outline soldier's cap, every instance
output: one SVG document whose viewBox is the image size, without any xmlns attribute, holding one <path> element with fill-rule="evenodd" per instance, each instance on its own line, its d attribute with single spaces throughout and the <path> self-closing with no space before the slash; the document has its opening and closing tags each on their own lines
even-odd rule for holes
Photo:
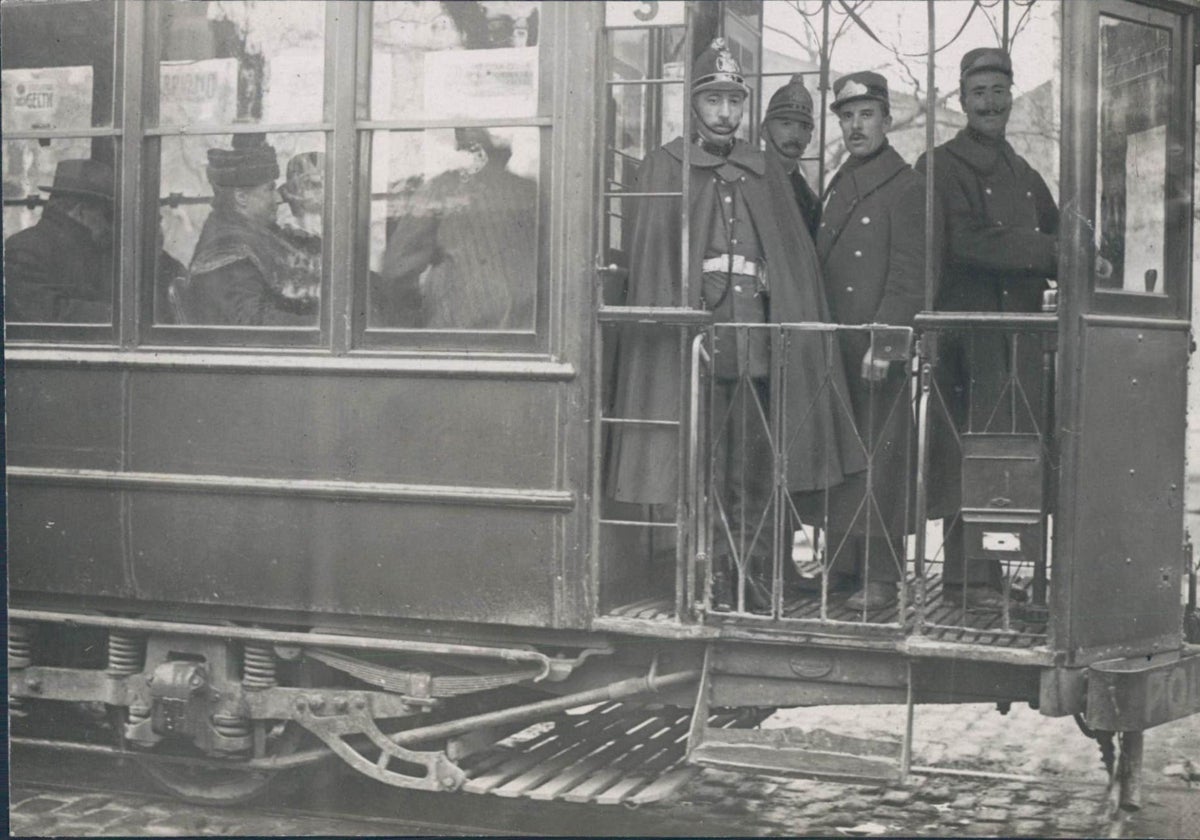
<svg viewBox="0 0 1200 840">
<path fill-rule="evenodd" d="M 746 84 L 739 65 L 726 45 L 725 39 L 717 37 L 713 40 L 708 48 L 694 61 L 693 69 L 692 94 L 714 90 L 734 91 L 749 95 L 750 90 Z"/>
<path fill-rule="evenodd" d="M 882 75 L 871 71 L 862 71 L 842 76 L 834 83 L 833 87 L 835 98 L 831 105 L 831 111 L 837 112 L 839 108 L 850 102 L 862 99 L 872 99 L 890 106 L 890 100 L 887 81 Z"/>
<path fill-rule="evenodd" d="M 317 189 L 323 186 L 324 176 L 324 153 L 312 151 L 296 154 L 289 160 L 286 170 L 286 179 L 277 190 L 285 200 L 303 200 L 311 198 Z"/>
<path fill-rule="evenodd" d="M 207 151 L 208 164 L 206 170 L 208 179 L 212 185 L 223 187 L 252 187 L 274 181 L 281 175 L 274 148 L 265 142 L 265 136 L 260 133 L 234 135 L 230 149 L 215 148 Z"/>
<path fill-rule="evenodd" d="M 970 49 L 963 57 L 960 63 L 960 83 L 973 73 L 987 71 L 1000 72 L 1012 79 L 1013 75 L 1012 61 L 1008 53 L 1001 49 L 992 47 Z"/>
<path fill-rule="evenodd" d="M 802 74 L 797 73 L 792 76 L 790 80 L 772 95 L 764 119 L 769 120 L 775 118 L 791 118 L 806 124 L 810 127 L 814 126 L 812 97 L 805 87 Z"/>
<path fill-rule="evenodd" d="M 114 199 L 115 178 L 113 169 L 109 164 L 91 159 L 65 159 L 57 163 L 52 185 L 39 185 L 40 190 L 52 194 L 72 195 L 111 203 Z"/>
</svg>

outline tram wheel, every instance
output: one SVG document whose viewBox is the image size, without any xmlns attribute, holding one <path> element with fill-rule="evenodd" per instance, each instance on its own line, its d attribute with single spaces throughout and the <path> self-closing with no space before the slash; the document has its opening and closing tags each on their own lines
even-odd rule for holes
<svg viewBox="0 0 1200 840">
<path fill-rule="evenodd" d="M 153 751 L 136 756 L 136 762 L 144 774 L 159 788 L 182 800 L 193 804 L 213 806 L 230 806 L 245 803 L 263 795 L 277 778 L 289 772 L 284 770 L 255 770 L 239 768 L 235 762 L 205 763 L 186 763 L 168 760 L 165 751 L 157 756 Z M 293 722 L 287 722 L 279 735 L 268 742 L 268 757 L 281 757 L 294 753 L 303 737 L 303 729 Z M 188 753 L 172 751 L 170 757 L 204 758 L 203 754 L 193 748 Z"/>
</svg>

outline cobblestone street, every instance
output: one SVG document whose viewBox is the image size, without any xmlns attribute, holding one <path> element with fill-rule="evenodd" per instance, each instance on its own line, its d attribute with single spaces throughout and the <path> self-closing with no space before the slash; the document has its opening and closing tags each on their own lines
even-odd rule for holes
<svg viewBox="0 0 1200 840">
<path fill-rule="evenodd" d="M 489 827 L 501 833 L 652 835 L 753 835 L 1069 837 L 1105 836 L 1110 828 L 1105 816 L 1105 775 L 1096 745 L 1079 733 L 1071 719 L 1045 719 L 1032 710 L 1015 708 L 1005 717 L 985 705 L 918 708 L 914 727 L 914 764 L 1032 777 L 1007 780 L 915 774 L 900 788 L 875 788 L 705 770 L 674 802 L 632 810 L 482 797 L 408 793 L 387 789 L 334 765 L 322 779 L 303 789 L 273 793 L 256 806 L 228 809 L 196 806 L 144 795 L 57 792 L 24 785 L 18 763 L 12 788 L 11 830 L 14 835 L 166 836 L 171 835 L 331 835 L 446 834 L 458 823 L 476 826 L 461 833 L 479 833 Z M 1200 724 L 1185 720 L 1149 731 L 1145 744 L 1145 808 L 1125 821 L 1124 837 L 1200 837 L 1200 795 L 1179 776 L 1189 762 L 1200 763 Z M 778 713 L 767 725 L 839 728 L 857 722 L 866 734 L 896 732 L 903 723 L 903 709 L 886 707 L 875 709 L 824 707 Z M 350 816 L 311 817 L 315 810 Z"/>
</svg>

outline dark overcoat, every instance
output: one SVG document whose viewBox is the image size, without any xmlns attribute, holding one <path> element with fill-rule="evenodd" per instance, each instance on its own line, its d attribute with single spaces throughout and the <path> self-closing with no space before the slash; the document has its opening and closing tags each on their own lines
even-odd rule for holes
<svg viewBox="0 0 1200 840">
<path fill-rule="evenodd" d="M 60 211 L 51 204 L 44 211 L 38 223 L 11 236 L 4 244 L 4 275 L 6 320 L 13 322 L 107 323 L 112 321 L 113 264 L 111 243 L 98 246 L 85 226 Z"/>
<path fill-rule="evenodd" d="M 694 145 L 690 150 L 689 217 L 692 231 L 711 231 L 715 213 L 717 169 L 734 166 L 763 251 L 770 294 L 768 316 L 770 323 L 829 322 L 829 313 L 820 285 L 816 255 L 787 184 L 765 178 L 765 155 L 739 141 L 728 159 L 715 156 Z M 833 387 L 845 388 L 845 374 L 838 348 L 821 334 L 791 334 L 787 352 L 784 410 L 790 419 L 786 479 L 791 490 L 811 490 L 836 484 L 846 475 L 865 468 L 865 461 L 853 444 L 853 424 L 834 410 L 830 387 L 822 387 L 828 376 Z M 679 198 L 643 198 L 635 218 L 630 254 L 629 306 L 700 306 L 701 272 L 706 241 L 704 235 L 689 236 L 689 299 L 681 302 L 681 203 Z M 679 382 L 688 373 L 680 368 L 677 333 L 673 330 L 629 327 L 619 335 L 615 417 L 670 420 L 680 419 Z M 677 436 L 673 429 L 624 426 L 614 430 L 608 480 L 608 492 L 620 502 L 667 503 L 676 500 Z M 683 140 L 679 138 L 648 155 L 639 174 L 637 192 L 681 192 Z"/>
<path fill-rule="evenodd" d="M 861 165 L 852 159 L 832 179 L 816 243 L 832 317 L 840 324 L 883 324 L 908 327 L 923 306 L 925 265 L 924 180 L 888 145 Z M 871 454 L 872 504 L 865 504 L 868 474 L 860 472 L 829 493 L 829 527 L 832 532 L 866 534 L 877 536 L 902 533 L 912 512 L 915 450 L 909 383 L 903 362 L 893 362 L 884 382 L 871 382 L 860 377 L 861 362 L 871 343 L 870 331 L 842 331 L 840 338 L 847 369 L 849 400 L 862 444 Z M 877 350 L 883 350 L 884 337 L 876 335 Z"/>
<path fill-rule="evenodd" d="M 1039 312 L 1047 280 L 1057 275 L 1058 210 L 1043 178 L 1004 140 L 991 140 L 965 127 L 956 137 L 935 149 L 935 187 L 943 221 L 937 230 L 942 269 L 935 309 L 948 311 Z M 1003 334 L 978 331 L 971 335 L 944 335 L 940 344 L 935 381 L 947 411 L 935 402 L 931 426 L 930 515 L 950 515 L 959 508 L 961 461 L 953 433 L 945 424 L 947 412 L 958 431 L 1031 431 L 1043 424 L 1042 347 L 1036 336 L 1018 339 L 1016 412 L 1011 411 L 1014 391 L 1009 384 L 1011 342 Z M 924 154 L 915 166 L 920 173 L 926 171 Z"/>
</svg>

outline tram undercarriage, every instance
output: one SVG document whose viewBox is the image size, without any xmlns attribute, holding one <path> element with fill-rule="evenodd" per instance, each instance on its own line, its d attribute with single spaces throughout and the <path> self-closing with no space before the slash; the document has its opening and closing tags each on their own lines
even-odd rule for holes
<svg viewBox="0 0 1200 840">
<path fill-rule="evenodd" d="M 736 615 L 664 642 L 661 618 L 612 616 L 598 621 L 614 631 L 563 646 L 539 633 L 500 648 L 439 641 L 345 635 L 333 629 L 268 630 L 14 609 L 8 647 L 15 744 L 133 757 L 159 785 L 188 800 L 229 804 L 260 795 L 278 774 L 336 757 L 361 774 L 395 787 L 638 805 L 671 796 L 705 766 L 844 782 L 895 784 L 913 773 L 952 773 L 951 769 L 914 766 L 911 721 L 917 705 L 947 703 L 1027 704 L 1049 716 L 1075 715 L 1086 733 L 1101 742 L 1114 777 L 1114 805 L 1138 808 L 1142 731 L 1200 710 L 1200 649 L 1107 662 L 1067 669 L 1045 648 L 955 643 L 924 637 L 782 633 Z M 889 738 L 797 728 L 758 728 L 779 707 L 892 704 L 906 707 L 909 725 Z M 89 722 L 87 740 L 65 738 L 71 720 Z M 1118 762 L 1112 745 L 1117 735 L 1123 748 Z"/>
</svg>

